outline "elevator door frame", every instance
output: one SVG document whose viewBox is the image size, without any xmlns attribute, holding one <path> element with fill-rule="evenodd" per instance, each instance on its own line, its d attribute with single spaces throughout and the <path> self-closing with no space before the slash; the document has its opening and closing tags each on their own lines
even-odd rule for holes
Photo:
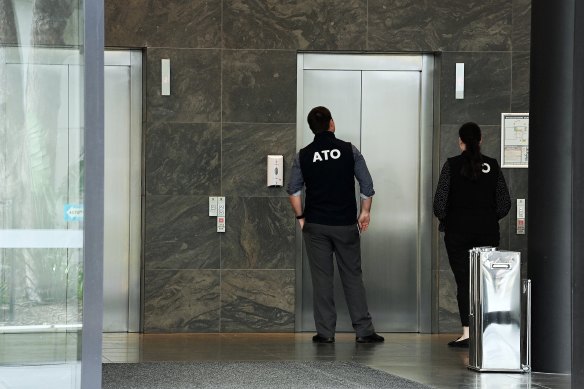
<svg viewBox="0 0 584 389">
<path fill-rule="evenodd" d="M 432 211 L 432 171 L 433 165 L 434 101 L 434 57 L 429 54 L 403 55 L 399 54 L 343 54 L 299 53 L 297 57 L 297 151 L 304 147 L 303 138 L 305 129 L 304 96 L 304 70 L 342 70 L 365 71 L 417 71 L 421 73 L 420 117 L 420 172 L 419 179 L 417 260 L 419 270 L 417 275 L 418 329 L 419 333 L 430 333 L 432 329 L 432 229 L 433 222 Z M 306 330 L 302 325 L 303 305 L 303 242 L 301 229 L 297 224 L 296 231 L 296 286 L 295 329 L 298 333 Z"/>
</svg>

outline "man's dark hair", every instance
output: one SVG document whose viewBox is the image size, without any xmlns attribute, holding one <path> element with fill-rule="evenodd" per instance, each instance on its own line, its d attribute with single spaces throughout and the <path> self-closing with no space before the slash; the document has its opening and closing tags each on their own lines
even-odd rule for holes
<svg viewBox="0 0 584 389">
<path fill-rule="evenodd" d="M 307 116 L 307 120 L 310 128 L 314 134 L 326 131 L 329 129 L 330 122 L 332 118 L 330 111 L 325 107 L 319 106 L 312 109 Z"/>
</svg>

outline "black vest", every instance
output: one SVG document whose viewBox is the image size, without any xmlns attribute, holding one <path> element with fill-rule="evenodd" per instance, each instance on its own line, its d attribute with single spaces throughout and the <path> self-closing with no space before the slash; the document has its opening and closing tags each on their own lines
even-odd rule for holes
<svg viewBox="0 0 584 389">
<path fill-rule="evenodd" d="M 304 180 L 306 189 L 305 207 L 304 212 L 306 222 L 327 225 L 350 225 L 357 222 L 357 209 L 355 197 L 354 165 L 355 163 L 351 143 L 337 139 L 331 131 L 326 131 L 316 135 L 312 143 L 300 150 L 299 155 L 300 166 Z"/>
<path fill-rule="evenodd" d="M 450 184 L 448 200 L 447 216 L 445 222 L 446 232 L 450 231 L 460 233 L 492 234 L 500 232 L 496 210 L 496 190 L 500 167 L 496 160 L 483 155 L 482 171 L 477 180 L 472 180 L 462 176 L 461 172 L 465 158 L 462 154 L 448 159 L 450 171 Z"/>
</svg>

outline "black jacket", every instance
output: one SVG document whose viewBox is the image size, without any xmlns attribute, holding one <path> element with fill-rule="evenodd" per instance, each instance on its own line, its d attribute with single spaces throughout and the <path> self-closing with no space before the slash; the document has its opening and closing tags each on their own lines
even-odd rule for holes
<svg viewBox="0 0 584 389">
<path fill-rule="evenodd" d="M 299 152 L 299 160 L 306 189 L 306 193 L 304 213 L 306 222 L 328 225 L 350 225 L 357 222 L 357 208 L 355 196 L 355 187 L 354 168 L 355 162 L 351 143 L 337 139 L 333 132 L 326 131 L 315 135 L 314 141 Z"/>
<path fill-rule="evenodd" d="M 503 174 L 496 160 L 483 155 L 483 161 L 482 172 L 476 180 L 469 179 L 460 174 L 466 157 L 461 155 L 447 159 L 442 170 L 434 201 L 434 213 L 440 220 L 442 230 L 460 233 L 469 233 L 492 234 L 499 232 L 498 220 L 506 216 L 511 207 L 510 196 Z"/>
</svg>

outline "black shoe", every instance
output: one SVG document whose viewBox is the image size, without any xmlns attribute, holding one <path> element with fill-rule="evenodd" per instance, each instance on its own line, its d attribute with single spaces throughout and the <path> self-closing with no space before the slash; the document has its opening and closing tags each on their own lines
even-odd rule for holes
<svg viewBox="0 0 584 389">
<path fill-rule="evenodd" d="M 333 343 L 335 342 L 335 338 L 333 337 L 325 337 L 319 335 L 319 334 L 315 334 L 312 339 L 313 343 Z"/>
<path fill-rule="evenodd" d="M 356 342 L 359 343 L 379 343 L 384 342 L 384 338 L 376 333 L 373 333 L 373 334 L 366 336 L 359 337 L 358 335 L 356 338 Z"/>
<path fill-rule="evenodd" d="M 467 339 L 459 340 L 454 340 L 448 343 L 448 346 L 451 347 L 464 348 L 468 348 L 469 346 L 469 338 L 465 338 Z"/>
</svg>

